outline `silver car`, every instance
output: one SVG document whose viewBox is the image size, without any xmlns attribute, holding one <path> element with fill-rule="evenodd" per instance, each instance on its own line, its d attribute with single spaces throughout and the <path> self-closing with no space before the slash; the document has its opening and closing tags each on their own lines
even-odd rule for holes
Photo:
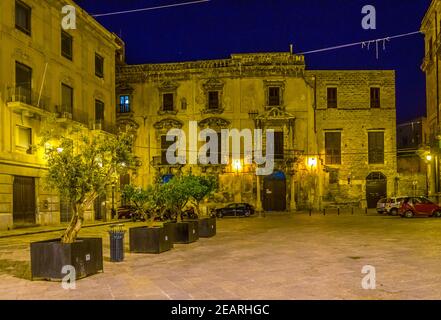
<svg viewBox="0 0 441 320">
<path fill-rule="evenodd" d="M 387 214 L 395 216 L 399 214 L 399 209 L 404 199 L 408 198 L 409 197 L 401 196 L 399 197 L 394 197 L 388 198 L 385 206 L 385 210 Z"/>
<path fill-rule="evenodd" d="M 381 214 L 386 213 L 386 204 L 388 199 L 386 198 L 381 198 L 377 203 L 377 204 L 376 208 L 377 212 Z"/>
</svg>

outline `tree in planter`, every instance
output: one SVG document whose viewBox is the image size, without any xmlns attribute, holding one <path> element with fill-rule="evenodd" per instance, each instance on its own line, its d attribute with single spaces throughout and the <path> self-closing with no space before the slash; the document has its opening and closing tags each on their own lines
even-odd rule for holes
<svg viewBox="0 0 441 320">
<path fill-rule="evenodd" d="M 190 201 L 196 208 L 198 216 L 201 216 L 201 211 L 200 206 L 203 200 L 217 190 L 218 186 L 216 178 L 212 176 L 205 177 L 201 176 L 197 176 L 189 175 L 184 178 L 189 189 L 190 197 Z"/>
<path fill-rule="evenodd" d="M 116 136 L 109 136 L 101 133 L 78 130 L 69 132 L 66 136 L 59 135 L 57 129 L 47 129 L 43 132 L 41 144 L 45 146 L 45 155 L 47 159 L 48 170 L 47 179 L 48 186 L 58 191 L 61 197 L 69 199 L 73 214 L 71 221 L 61 238 L 62 243 L 73 243 L 76 239 L 84 220 L 84 211 L 91 206 L 99 194 L 104 193 L 108 187 L 120 174 L 124 174 L 133 163 L 132 144 L 132 136 L 126 133 L 122 133 Z M 52 147 L 52 141 L 56 141 L 58 147 Z"/>
<path fill-rule="evenodd" d="M 164 209 L 169 211 L 171 214 L 173 219 L 177 221 L 179 220 L 182 214 L 183 210 L 191 198 L 190 187 L 189 180 L 185 177 L 173 177 L 170 181 L 166 183 L 161 185 L 159 191 L 161 199 L 164 205 Z"/>
<path fill-rule="evenodd" d="M 122 195 L 134 205 L 138 214 L 143 217 L 147 219 L 148 217 L 152 219 L 155 217 L 154 210 L 158 208 L 159 203 L 158 194 L 158 186 L 150 186 L 145 189 L 131 185 L 126 185 L 123 190 Z"/>
</svg>

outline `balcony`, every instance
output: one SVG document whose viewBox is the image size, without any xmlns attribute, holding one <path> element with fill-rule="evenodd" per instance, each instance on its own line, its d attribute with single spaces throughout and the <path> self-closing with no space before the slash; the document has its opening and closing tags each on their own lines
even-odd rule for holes
<svg viewBox="0 0 441 320">
<path fill-rule="evenodd" d="M 97 120 L 91 121 L 90 125 L 90 129 L 92 130 L 101 131 L 105 133 L 114 134 L 116 134 L 116 126 L 112 123 L 99 119 Z"/>
<path fill-rule="evenodd" d="M 117 116 L 120 117 L 129 117 L 133 116 L 133 113 L 130 107 L 130 105 L 124 104 L 119 104 L 117 107 Z"/>
<path fill-rule="evenodd" d="M 14 85 L 14 86 L 7 88 L 7 106 L 13 110 L 14 112 L 23 114 L 32 117 L 36 114 L 41 116 L 44 115 L 49 115 L 50 111 L 50 99 L 47 97 L 41 95 L 37 92 L 35 92 L 24 87 Z"/>
<path fill-rule="evenodd" d="M 165 168 L 163 167 L 172 168 L 177 168 L 182 166 L 181 164 L 177 164 L 173 165 L 168 163 L 162 156 L 153 156 L 151 163 L 152 166 L 156 168 Z"/>
<path fill-rule="evenodd" d="M 176 109 L 172 109 L 166 108 L 167 109 L 161 108 L 162 109 L 158 110 L 158 115 L 162 116 L 169 115 L 177 115 L 178 111 Z"/>
</svg>

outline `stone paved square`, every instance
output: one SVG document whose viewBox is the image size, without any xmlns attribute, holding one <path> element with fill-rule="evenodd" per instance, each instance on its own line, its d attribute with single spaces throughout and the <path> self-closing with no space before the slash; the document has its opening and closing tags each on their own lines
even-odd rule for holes
<svg viewBox="0 0 441 320">
<path fill-rule="evenodd" d="M 123 263 L 110 263 L 109 256 L 108 226 L 83 229 L 80 236 L 102 236 L 104 248 L 104 272 L 78 281 L 76 290 L 63 290 L 60 283 L 41 281 L 30 281 L 29 242 L 55 238 L 61 233 L 57 232 L 0 239 L 0 299 L 247 299 L 441 299 L 441 274 L 440 270 L 441 252 L 441 219 L 422 218 L 418 219 L 404 219 L 396 217 L 368 215 L 358 212 L 353 215 L 349 213 L 321 215 L 315 212 L 311 217 L 307 214 L 268 214 L 264 217 L 240 218 L 229 218 L 218 220 L 218 233 L 216 237 L 187 245 L 176 245 L 171 251 L 158 255 L 128 253 L 128 237 L 126 237 L 126 257 Z M 366 264 L 376 267 L 376 290 L 362 290 L 361 282 L 364 275 L 361 271 Z M 127 228 L 141 223 L 126 223 Z"/>
</svg>

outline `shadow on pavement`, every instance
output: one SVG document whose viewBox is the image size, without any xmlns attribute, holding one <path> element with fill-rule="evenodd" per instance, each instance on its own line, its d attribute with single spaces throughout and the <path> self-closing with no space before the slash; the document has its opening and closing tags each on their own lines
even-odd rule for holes
<svg viewBox="0 0 441 320">
<path fill-rule="evenodd" d="M 12 260 L 0 259 L 0 275 L 5 274 L 11 275 L 17 278 L 19 278 L 27 280 L 31 280 L 31 275 L 30 262 L 28 261 L 18 261 Z"/>
</svg>

